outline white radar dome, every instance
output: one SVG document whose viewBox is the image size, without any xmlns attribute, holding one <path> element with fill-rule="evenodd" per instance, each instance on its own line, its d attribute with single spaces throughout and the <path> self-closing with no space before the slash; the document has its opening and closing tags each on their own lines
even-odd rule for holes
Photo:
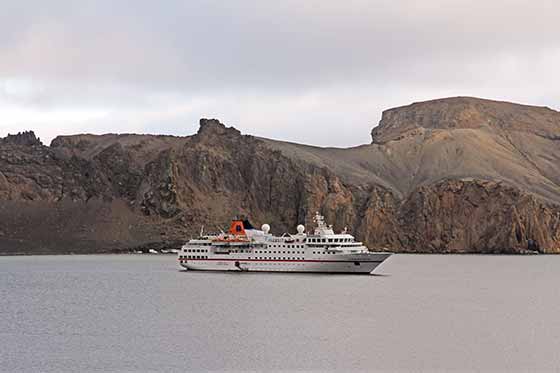
<svg viewBox="0 0 560 373">
<path fill-rule="evenodd" d="M 267 235 L 270 230 L 270 225 L 266 224 L 264 224 L 261 226 L 261 230 Z"/>
<path fill-rule="evenodd" d="M 306 230 L 305 229 L 304 225 L 301 225 L 301 224 L 297 226 L 297 232 L 300 234 L 304 234 L 302 233 Z"/>
</svg>

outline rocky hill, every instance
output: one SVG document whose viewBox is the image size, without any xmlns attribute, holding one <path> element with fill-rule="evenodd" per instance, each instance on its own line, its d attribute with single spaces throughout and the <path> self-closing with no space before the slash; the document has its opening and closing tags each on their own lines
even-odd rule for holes
<svg viewBox="0 0 560 373">
<path fill-rule="evenodd" d="M 233 215 L 250 215 L 255 224 L 270 223 L 277 234 L 290 231 L 299 223 L 311 224 L 310 218 L 315 211 L 321 211 L 337 230 L 347 227 L 372 248 L 408 252 L 460 252 L 517 253 L 532 250 L 549 253 L 560 253 L 560 113 L 546 108 L 460 97 L 418 103 L 385 111 L 379 124 L 372 132 L 372 143 L 348 149 L 315 147 L 247 136 L 214 120 L 201 119 L 199 133 L 188 137 L 122 134 L 61 136 L 46 147 L 31 133 L 12 135 L 0 140 L 0 253 L 88 252 L 123 251 L 141 247 L 177 245 L 204 226 L 211 231 L 226 226 Z"/>
</svg>

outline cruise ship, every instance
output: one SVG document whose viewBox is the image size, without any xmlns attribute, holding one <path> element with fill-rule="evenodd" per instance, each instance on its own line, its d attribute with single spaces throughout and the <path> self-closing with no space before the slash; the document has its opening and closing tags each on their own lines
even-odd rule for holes
<svg viewBox="0 0 560 373">
<path fill-rule="evenodd" d="M 196 239 L 192 239 L 182 247 L 178 255 L 179 264 L 189 270 L 237 271 L 296 272 L 349 273 L 369 274 L 392 254 L 385 252 L 371 252 L 360 242 L 355 241 L 354 237 L 345 230 L 339 234 L 334 233 L 332 226 L 325 223 L 324 218 L 317 212 L 314 218 L 316 226 L 312 234 L 307 234 L 303 225 L 297 225 L 297 234 L 285 234 L 279 237 L 271 235 L 269 224 L 263 224 L 260 230 L 253 227 L 248 220 L 233 220 L 228 231 L 214 235 L 201 235 Z"/>
</svg>

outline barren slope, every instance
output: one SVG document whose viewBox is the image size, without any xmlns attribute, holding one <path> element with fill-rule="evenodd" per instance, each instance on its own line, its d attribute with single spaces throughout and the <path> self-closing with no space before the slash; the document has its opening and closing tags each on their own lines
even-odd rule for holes
<svg viewBox="0 0 560 373">
<path fill-rule="evenodd" d="M 321 148 L 271 140 L 264 140 L 272 147 L 287 155 L 330 167 L 338 175 L 353 182 L 374 182 L 390 187 L 404 197 L 417 187 L 450 178 L 469 178 L 502 181 L 520 189 L 532 192 L 549 201 L 560 203 L 560 113 L 547 108 L 535 107 L 471 98 L 460 97 L 418 103 L 385 111 L 379 125 L 372 130 L 373 144 L 346 149 Z"/>
</svg>

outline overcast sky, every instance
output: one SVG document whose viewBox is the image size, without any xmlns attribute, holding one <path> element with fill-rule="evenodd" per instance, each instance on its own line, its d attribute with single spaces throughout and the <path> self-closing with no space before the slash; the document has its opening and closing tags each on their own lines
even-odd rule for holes
<svg viewBox="0 0 560 373">
<path fill-rule="evenodd" d="M 188 135 L 197 131 L 199 117 L 214 117 L 249 134 L 325 146 L 348 146 L 370 142 L 370 129 L 378 123 L 383 109 L 435 98 L 466 95 L 560 108 L 560 1 L 439 0 L 372 0 L 366 1 L 296 0 L 108 1 L 0 0 L 0 136 L 31 128 L 47 143 L 57 134 L 124 132 Z"/>
</svg>

